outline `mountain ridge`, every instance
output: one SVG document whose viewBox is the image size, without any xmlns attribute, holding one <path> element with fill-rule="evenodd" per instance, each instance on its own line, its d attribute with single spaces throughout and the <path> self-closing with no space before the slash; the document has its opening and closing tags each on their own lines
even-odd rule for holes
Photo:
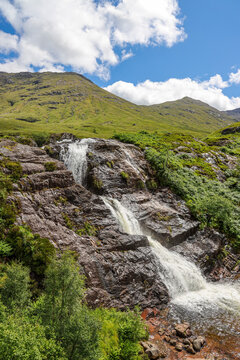
<svg viewBox="0 0 240 360">
<path fill-rule="evenodd" d="M 70 72 L 66 73 L 6 73 L 0 72 L 0 119 L 1 133 L 24 133 L 44 131 L 48 133 L 59 132 L 71 132 L 78 136 L 87 137 L 97 134 L 103 137 L 111 137 L 117 132 L 159 131 L 164 132 L 184 132 L 201 137 L 226 126 L 234 122 L 232 117 L 197 100 L 186 98 L 172 102 L 148 106 L 134 104 L 115 95 L 97 86 L 83 75 Z"/>
</svg>

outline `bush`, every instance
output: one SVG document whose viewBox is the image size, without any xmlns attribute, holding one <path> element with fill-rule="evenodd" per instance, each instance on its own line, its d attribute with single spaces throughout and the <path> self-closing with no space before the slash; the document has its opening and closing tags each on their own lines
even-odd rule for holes
<svg viewBox="0 0 240 360">
<path fill-rule="evenodd" d="M 56 342 L 53 338 L 49 339 L 46 338 L 44 327 L 37 323 L 30 322 L 28 318 L 23 316 L 9 315 L 5 321 L 0 321 L 0 360 L 65 360 L 69 359 L 65 355 L 61 345 L 56 343 Z"/>
<path fill-rule="evenodd" d="M 128 181 L 129 179 L 129 174 L 123 171 L 120 173 L 120 174 L 123 180 Z"/>
<path fill-rule="evenodd" d="M 44 163 L 45 170 L 49 172 L 55 171 L 57 168 L 56 163 L 54 162 L 48 162 Z"/>
<path fill-rule="evenodd" d="M 141 350 L 141 347 L 138 342 L 148 338 L 148 334 L 144 324 L 139 314 L 138 310 L 125 312 L 120 312 L 114 309 L 107 310 L 103 309 L 96 309 L 95 313 L 102 323 L 102 328 L 100 334 L 100 340 L 101 360 L 139 360 L 142 358 L 139 354 Z"/>
<path fill-rule="evenodd" d="M 13 250 L 12 254 L 14 258 L 15 258 L 23 262 L 23 264 L 30 267 L 32 272 L 38 275 L 43 276 L 46 268 L 50 263 L 55 254 L 55 249 L 48 239 L 42 238 L 37 234 L 33 234 L 29 228 L 25 226 L 13 226 L 9 231 L 6 240 L 11 246 Z"/>
<path fill-rule="evenodd" d="M 99 324 L 89 309 L 83 303 L 84 291 L 84 278 L 79 275 L 79 269 L 73 256 L 71 253 L 66 252 L 60 259 L 56 259 L 51 263 L 46 272 L 45 287 L 45 294 L 39 301 L 36 308 L 44 325 L 49 330 L 49 337 L 53 332 L 55 337 L 62 345 L 71 360 L 77 360 L 86 359 L 93 360 L 98 358 L 98 332 Z"/>
<path fill-rule="evenodd" d="M 4 305 L 11 309 L 22 309 L 26 306 L 29 301 L 30 297 L 30 293 L 29 286 L 30 282 L 29 269 L 17 263 L 13 263 L 10 265 L 6 265 L 3 275 L 4 280 L 2 282 L 0 290 L 1 299 Z"/>
</svg>

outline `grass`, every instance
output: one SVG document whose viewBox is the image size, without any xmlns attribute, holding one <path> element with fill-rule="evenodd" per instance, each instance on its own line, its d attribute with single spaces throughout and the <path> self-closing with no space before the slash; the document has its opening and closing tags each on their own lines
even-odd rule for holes
<svg viewBox="0 0 240 360">
<path fill-rule="evenodd" d="M 101 137 L 108 138 L 119 132 L 135 133 L 144 130 L 152 132 L 156 130 L 160 133 L 167 132 L 176 132 L 180 131 L 202 137 L 232 122 L 228 116 L 205 104 L 188 98 L 174 102 L 151 106 L 138 106 L 122 99 L 100 88 L 82 76 L 74 73 L 32 73 L 26 73 L 12 74 L 0 73 L 0 128 L 1 134 L 37 134 L 44 131 L 46 134 L 68 132 L 72 133 L 80 137 Z"/>
<path fill-rule="evenodd" d="M 119 140 L 137 145 L 144 149 L 146 158 L 156 172 L 156 177 L 161 185 L 170 187 L 175 193 L 185 200 L 195 218 L 199 220 L 203 227 L 207 226 L 218 229 L 228 235 L 230 246 L 238 252 L 240 252 L 240 180 L 240 153 L 238 158 L 237 150 L 239 152 L 240 142 L 236 142 L 236 134 L 228 136 L 228 140 L 223 147 L 216 134 L 208 138 L 208 143 L 198 140 L 191 136 L 183 134 L 167 134 L 159 135 L 142 132 L 137 134 L 121 134 L 114 136 Z M 235 165 L 231 170 L 227 165 L 226 158 L 226 153 L 231 154 L 229 153 L 234 152 L 235 158 L 234 157 Z M 221 172 L 222 176 L 220 181 L 217 176 Z"/>
</svg>

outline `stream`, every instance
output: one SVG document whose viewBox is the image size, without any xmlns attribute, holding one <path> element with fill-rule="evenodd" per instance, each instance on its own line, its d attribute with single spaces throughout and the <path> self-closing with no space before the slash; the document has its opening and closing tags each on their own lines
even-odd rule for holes
<svg viewBox="0 0 240 360">
<path fill-rule="evenodd" d="M 226 336 L 231 335 L 235 337 L 240 337 L 240 285 L 238 281 L 232 282 L 224 281 L 216 283 L 209 282 L 202 274 L 200 269 L 192 262 L 186 259 L 181 255 L 162 246 L 158 240 L 153 238 L 146 233 L 132 211 L 116 199 L 102 196 L 104 203 L 118 223 L 121 231 L 130 235 L 143 235 L 147 236 L 151 249 L 157 260 L 159 276 L 167 288 L 170 296 L 170 311 L 169 316 L 176 321 L 189 321 L 195 328 L 200 329 L 205 332 L 216 333 L 217 336 Z M 72 172 L 76 182 L 83 185 L 87 171 L 87 157 L 88 145 L 94 141 L 94 139 L 84 139 L 74 143 L 70 143 L 67 149 L 62 147 L 61 157 L 68 169 Z"/>
</svg>

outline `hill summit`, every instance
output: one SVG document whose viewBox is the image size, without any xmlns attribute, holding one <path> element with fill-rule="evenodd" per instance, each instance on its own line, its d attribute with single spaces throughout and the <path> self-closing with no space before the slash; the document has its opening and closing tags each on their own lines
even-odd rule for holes
<svg viewBox="0 0 240 360">
<path fill-rule="evenodd" d="M 118 132 L 156 131 L 161 132 L 183 132 L 201 136 L 206 135 L 230 124 L 234 120 L 231 116 L 197 100 L 185 97 L 181 100 L 150 106 L 142 106 L 136 105 L 112 94 L 99 87 L 85 77 L 75 73 L 24 73 L 10 74 L 1 72 L 0 77 L 0 133 L 24 133 L 44 131 L 49 133 L 56 132 L 70 132 L 79 136 L 93 136 L 109 137 Z"/>
</svg>

